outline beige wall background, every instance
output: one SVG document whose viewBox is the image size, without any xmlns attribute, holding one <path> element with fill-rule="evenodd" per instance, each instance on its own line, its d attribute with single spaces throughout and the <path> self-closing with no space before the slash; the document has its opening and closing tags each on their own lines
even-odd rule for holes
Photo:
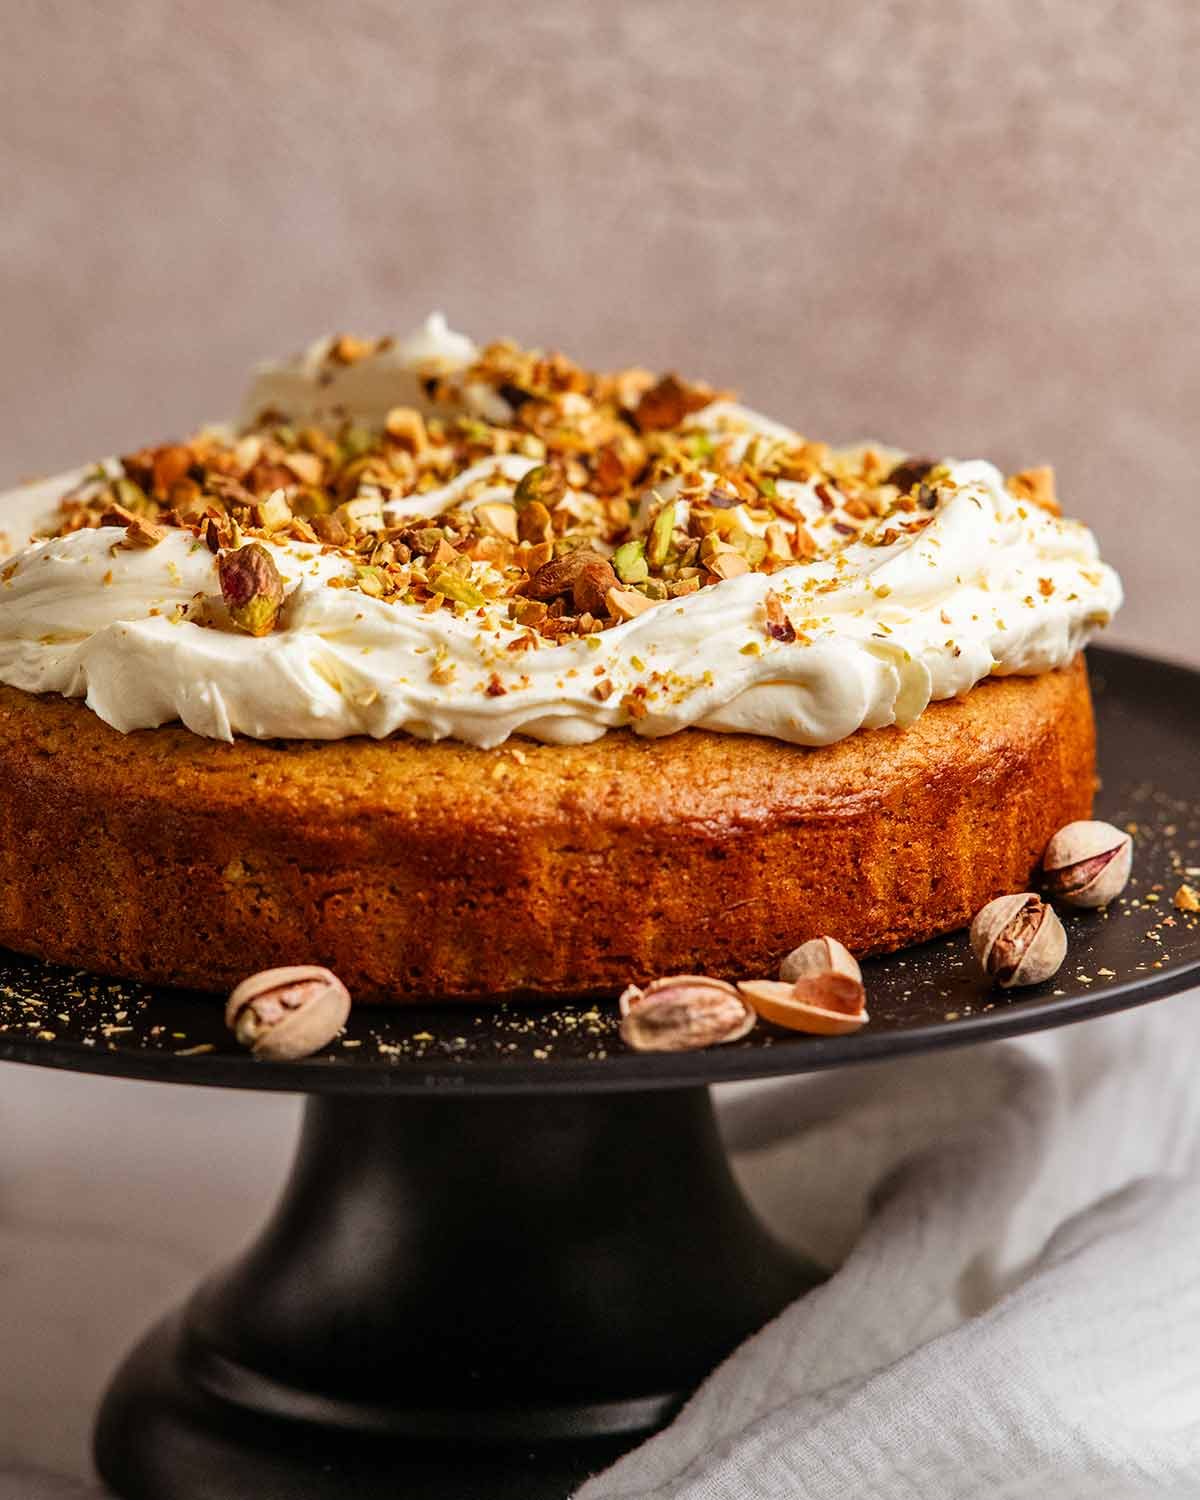
<svg viewBox="0 0 1200 1500">
<path fill-rule="evenodd" d="M 1012 466 L 1053 459 L 1070 508 L 1093 522 L 1130 591 L 1115 637 L 1198 660 L 1195 578 L 1200 541 L 1192 430 L 1200 400 L 1200 7 L 1188 0 L 976 0 L 630 3 L 383 4 L 378 0 L 114 0 L 102 5 L 7 0 L 0 12 L 1 481 L 176 433 L 229 410 L 249 362 L 330 329 L 398 330 L 437 305 L 466 330 L 558 344 L 588 361 L 668 364 L 727 384 L 816 437 L 878 436 L 921 451 L 990 456 Z"/>
</svg>

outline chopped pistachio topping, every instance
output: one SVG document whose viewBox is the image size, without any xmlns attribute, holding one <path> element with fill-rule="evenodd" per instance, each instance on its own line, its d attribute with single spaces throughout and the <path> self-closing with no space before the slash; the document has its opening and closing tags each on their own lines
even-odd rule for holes
<svg viewBox="0 0 1200 1500">
<path fill-rule="evenodd" d="M 126 546 L 154 546 L 164 528 L 183 528 L 217 557 L 223 578 L 229 559 L 264 541 L 279 546 L 301 543 L 344 558 L 346 568 L 327 581 L 400 608 L 487 608 L 514 636 L 506 650 L 587 636 L 634 619 L 647 608 L 746 575 L 832 562 L 850 545 L 888 546 L 928 525 L 953 484 L 945 465 L 863 449 L 841 454 L 792 434 L 763 433 L 707 385 L 637 369 L 590 373 L 564 356 L 498 341 L 461 372 L 431 371 L 423 381 L 426 407 L 393 407 L 382 425 L 301 426 L 268 412 L 232 440 L 212 431 L 124 455 L 115 475 L 98 466 L 60 502 L 59 535 L 98 525 L 123 527 Z M 1021 501 L 1056 509 L 1052 471 L 1034 468 L 1011 477 L 1009 487 Z M 330 346 L 333 363 L 353 364 L 387 343 L 343 335 Z M 255 595 L 253 625 L 231 616 L 241 629 L 273 628 L 280 607 L 270 587 Z M 771 640 L 792 645 L 786 616 L 768 621 Z M 428 497 L 449 487 L 439 512 L 431 516 Z M 194 623 L 220 623 L 211 612 L 196 611 Z"/>
<path fill-rule="evenodd" d="M 612 560 L 614 569 L 621 581 L 626 584 L 636 584 L 645 581 L 649 575 L 649 565 L 646 558 L 645 543 L 640 539 L 631 539 L 617 548 Z"/>
<path fill-rule="evenodd" d="M 441 569 L 430 580 L 430 589 L 466 606 L 476 607 L 485 604 L 485 595 L 470 580 L 447 569 Z"/>
</svg>

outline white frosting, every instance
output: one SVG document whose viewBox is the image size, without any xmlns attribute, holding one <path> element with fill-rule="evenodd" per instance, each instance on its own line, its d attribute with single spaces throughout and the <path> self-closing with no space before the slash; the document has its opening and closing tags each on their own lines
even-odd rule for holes
<svg viewBox="0 0 1200 1500">
<path fill-rule="evenodd" d="M 455 612 L 380 602 L 353 590 L 326 586 L 348 563 L 304 544 L 272 545 L 289 594 L 278 629 L 260 640 L 178 618 L 196 594 L 219 594 L 215 558 L 187 532 L 175 531 L 148 551 L 117 548 L 119 529 L 88 530 L 32 545 L 7 566 L 0 588 L 0 681 L 31 691 L 81 696 L 102 719 L 123 732 L 179 720 L 200 735 L 331 739 L 356 734 L 455 738 L 488 748 L 517 733 L 553 743 L 588 742 L 619 723 L 655 737 L 691 726 L 756 733 L 803 745 L 829 744 L 863 727 L 911 723 L 930 701 L 960 694 L 989 674 L 1035 674 L 1066 664 L 1122 602 L 1120 584 L 1085 527 L 1013 500 L 994 466 L 978 461 L 953 466 L 959 488 L 924 530 L 881 547 L 853 541 L 834 559 L 742 576 L 657 605 L 637 618 L 588 638 L 510 651 L 520 632 L 502 606 Z M 4 497 L 1 524 L 13 535 L 37 522 L 79 475 L 65 475 Z M 769 589 L 780 595 L 800 637 L 787 643 L 767 638 L 763 598 Z M 833 523 L 805 484 L 787 484 L 819 542 Z M 480 465 L 506 494 L 531 461 L 509 456 Z M 420 497 L 420 511 L 435 515 L 450 499 L 443 490 Z M 623 701 L 629 693 L 646 712 L 632 720 Z"/>
<path fill-rule="evenodd" d="M 174 529 L 153 549 L 125 550 L 119 528 L 87 530 L 30 545 L 4 566 L 0 583 L 0 680 L 21 689 L 82 697 L 101 718 L 123 732 L 179 720 L 200 735 L 333 739 L 355 734 L 448 737 L 489 748 L 518 733 L 553 743 L 588 742 L 618 724 L 655 737 L 691 726 L 756 733 L 804 745 L 830 744 L 864 727 L 911 723 L 930 701 L 959 695 L 990 674 L 1035 674 L 1066 664 L 1121 604 L 1121 586 L 1085 527 L 1013 500 L 994 466 L 977 460 L 952 466 L 958 489 L 925 526 L 880 546 L 853 539 L 835 556 L 768 574 L 750 573 L 653 606 L 636 620 L 555 645 L 514 625 L 503 603 L 455 611 L 384 602 L 327 583 L 351 568 L 342 557 L 302 543 L 270 544 L 288 593 L 278 628 L 264 639 L 196 623 L 183 616 L 196 595 L 220 596 L 216 560 L 189 532 Z M 327 339 L 296 358 L 259 368 L 242 413 L 248 421 L 269 406 L 297 423 L 348 418 L 378 423 L 394 405 L 424 403 L 418 373 L 454 373 L 472 362 L 476 347 L 436 313 L 414 334 L 350 365 L 329 364 Z M 395 514 L 435 516 L 449 506 L 507 497 L 534 460 L 511 455 L 484 460 L 443 488 L 389 506 Z M 0 524 L 13 538 L 50 523 L 57 499 L 83 477 L 80 470 L 0 496 Z M 792 431 L 729 402 L 715 402 L 687 423 L 727 438 L 731 427 L 792 439 Z M 843 515 L 828 512 L 809 484 L 778 481 L 823 549 Z M 490 387 L 466 385 L 461 397 L 468 410 L 503 422 L 508 406 Z M 793 642 L 773 640 L 765 631 L 765 595 L 778 594 L 798 634 Z M 741 530 L 762 533 L 766 523 L 739 506 Z M 683 498 L 676 500 L 678 525 L 687 517 Z"/>
<path fill-rule="evenodd" d="M 274 411 L 296 424 L 336 423 L 351 417 L 378 426 L 394 406 L 429 407 L 420 383 L 421 375 L 450 374 L 469 365 L 478 353 L 471 339 L 448 328 L 443 314 L 435 312 L 414 333 L 350 364 L 341 365 L 327 361 L 333 338 L 321 338 L 293 358 L 263 363 L 256 368 L 240 414 L 239 426 L 250 426 L 263 411 Z"/>
</svg>

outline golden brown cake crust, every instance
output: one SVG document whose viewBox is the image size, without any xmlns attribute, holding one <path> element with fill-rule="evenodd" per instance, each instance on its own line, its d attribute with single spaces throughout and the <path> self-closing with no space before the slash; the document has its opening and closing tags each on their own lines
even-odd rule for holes
<svg viewBox="0 0 1200 1500">
<path fill-rule="evenodd" d="M 494 751 L 408 740 L 215 743 L 176 726 L 120 735 L 77 702 L 0 687 L 0 945 L 97 971 L 221 991 L 259 967 L 312 961 L 335 969 L 359 1001 L 598 991 L 680 970 L 728 976 L 764 973 L 798 941 L 828 932 L 860 954 L 897 948 L 963 925 L 993 895 L 1024 888 L 1054 830 L 1090 813 L 1094 787 L 1094 728 L 1083 660 L 1058 673 L 984 682 L 962 700 L 932 705 L 909 730 L 862 731 L 831 747 L 809 751 L 763 738 L 688 730 L 657 741 L 614 730 L 592 745 L 562 747 L 516 742 Z"/>
</svg>

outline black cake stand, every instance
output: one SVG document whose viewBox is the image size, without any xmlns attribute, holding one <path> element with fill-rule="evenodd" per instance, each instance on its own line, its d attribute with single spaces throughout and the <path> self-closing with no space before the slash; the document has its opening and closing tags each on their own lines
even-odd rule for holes
<svg viewBox="0 0 1200 1500">
<path fill-rule="evenodd" d="M 1200 673 L 1125 653 L 1096 650 L 1092 660 L 1102 746 L 1101 816 L 1136 829 L 1135 874 L 1124 897 L 1106 912 L 1067 914 L 1070 958 L 1054 981 L 1013 1001 L 988 990 L 976 975 L 962 934 L 865 965 L 872 1023 L 856 1036 L 814 1039 L 762 1026 L 742 1043 L 697 1054 L 633 1054 L 620 1044 L 613 1003 L 356 1011 L 345 1036 L 324 1056 L 286 1064 L 257 1063 L 231 1043 L 213 999 L 97 979 L 10 956 L 0 960 L 0 1056 L 24 1062 L 171 1082 L 303 1092 L 310 1097 L 292 1178 L 257 1244 L 141 1340 L 114 1379 L 99 1413 L 95 1450 L 101 1475 L 127 1500 L 322 1500 L 334 1497 L 558 1497 L 670 1418 L 691 1390 L 722 1358 L 822 1275 L 771 1239 L 737 1191 L 715 1124 L 707 1086 L 717 1082 L 806 1072 L 1020 1034 L 1134 1006 L 1200 982 L 1200 917 L 1175 907 L 1175 892 L 1190 879 L 1200 889 Z"/>
</svg>

